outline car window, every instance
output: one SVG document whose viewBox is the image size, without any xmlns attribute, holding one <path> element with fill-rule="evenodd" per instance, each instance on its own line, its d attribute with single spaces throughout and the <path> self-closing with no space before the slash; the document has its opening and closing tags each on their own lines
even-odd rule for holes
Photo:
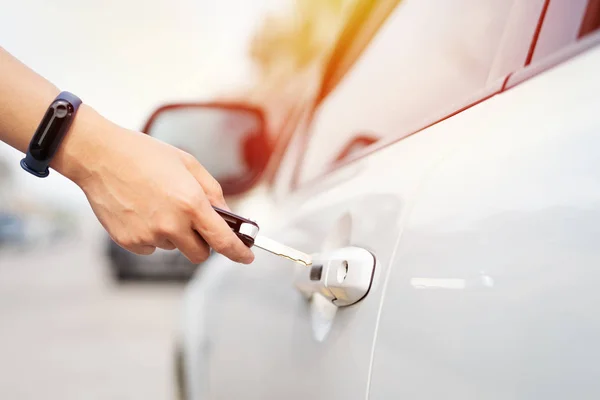
<svg viewBox="0 0 600 400">
<path fill-rule="evenodd" d="M 501 0 L 431 0 L 427 1 L 403 0 L 394 10 L 358 60 L 315 112 L 297 183 L 301 185 L 328 170 L 344 151 L 354 155 L 361 146 L 368 145 L 383 137 L 421 127 L 443 111 L 460 109 L 473 95 L 485 88 L 513 1 Z"/>
<path fill-rule="evenodd" d="M 589 0 L 587 5 L 586 12 L 582 21 L 578 34 L 578 39 L 598 31 L 600 28 L 600 0 Z"/>
<path fill-rule="evenodd" d="M 534 62 L 543 59 L 556 52 L 597 31 L 600 26 L 600 0 L 552 0 L 549 4 L 544 20 L 541 33 L 537 42 L 532 61 Z"/>
</svg>

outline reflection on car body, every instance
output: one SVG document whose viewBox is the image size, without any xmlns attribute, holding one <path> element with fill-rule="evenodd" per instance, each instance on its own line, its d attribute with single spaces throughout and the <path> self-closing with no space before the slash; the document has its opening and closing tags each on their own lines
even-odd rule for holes
<svg viewBox="0 0 600 400">
<path fill-rule="evenodd" d="M 212 258 L 187 286 L 177 346 L 177 365 L 185 398 L 305 399 L 486 398 L 596 398 L 600 393 L 594 362 L 600 352 L 596 339 L 600 320 L 593 305 L 598 303 L 600 200 L 600 135 L 600 80 L 595 78 L 600 67 L 600 16 L 596 1 L 516 1 L 468 0 L 420 2 L 409 1 L 360 3 L 332 54 L 316 104 L 297 104 L 298 109 L 309 109 L 294 126 L 269 189 L 272 194 L 267 217 L 259 221 L 266 234 L 316 255 L 349 245 L 372 252 L 377 259 L 369 295 L 351 306 L 330 308 L 331 302 L 317 293 L 307 299 L 293 287 L 297 274 L 310 274 L 310 270 L 259 252 L 253 266 L 239 266 L 221 257 Z M 340 152 L 365 132 L 372 132 L 378 140 L 345 160 L 338 160 Z"/>
</svg>

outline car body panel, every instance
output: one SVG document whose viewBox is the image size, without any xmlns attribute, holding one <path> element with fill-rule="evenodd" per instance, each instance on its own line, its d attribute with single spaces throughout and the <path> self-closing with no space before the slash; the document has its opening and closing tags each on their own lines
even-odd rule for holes
<svg viewBox="0 0 600 400">
<path fill-rule="evenodd" d="M 334 394 L 351 398 L 362 398 L 366 395 L 372 349 L 382 293 L 382 283 L 401 232 L 402 218 L 411 206 L 423 178 L 449 149 L 458 144 L 450 137 L 415 136 L 410 138 L 411 146 L 392 146 L 331 173 L 317 185 L 311 185 L 286 201 L 281 208 L 272 209 L 272 219 L 287 222 L 262 233 L 309 252 L 317 252 L 349 244 L 367 249 L 378 257 L 373 285 L 368 296 L 358 304 L 338 311 L 328 336 L 323 341 L 315 340 L 311 307 L 293 287 L 294 272 L 305 267 L 296 267 L 288 261 L 256 250 L 256 259 L 252 266 L 238 266 L 219 257 L 206 264 L 188 289 L 188 296 L 200 296 L 185 301 L 188 307 L 194 307 L 195 320 L 202 314 L 205 344 L 196 344 L 196 349 L 210 349 L 195 359 L 201 359 L 208 374 L 211 398 L 271 398 L 284 395 L 288 398 L 327 398 Z M 331 236 L 339 231 L 337 225 L 348 215 L 351 221 L 346 243 Z M 231 375 L 236 377 L 236 385 L 226 384 Z M 385 176 L 379 172 L 387 168 Z M 209 306 L 206 299 L 213 299 Z M 286 372 L 278 374 L 284 367 Z"/>
<path fill-rule="evenodd" d="M 590 305 L 598 300 L 592 291 L 598 255 L 591 238 L 598 236 L 599 177 L 595 157 L 599 82 L 586 82 L 584 77 L 594 77 L 600 63 L 597 47 L 504 93 L 511 68 L 521 68 L 514 58 L 489 72 L 492 79 L 471 101 L 418 128 L 397 123 L 395 96 L 404 95 L 392 85 L 384 86 L 387 77 L 374 59 L 356 63 L 313 113 L 298 125 L 274 183 L 274 194 L 260 212 L 261 233 L 307 252 L 316 253 L 351 245 L 373 252 L 377 260 L 373 283 L 368 295 L 356 305 L 332 310 L 319 295 L 308 301 L 294 288 L 294 278 L 308 269 L 258 250 L 252 266 L 239 266 L 219 256 L 210 259 L 186 289 L 180 341 L 183 347 L 188 399 L 270 398 L 313 399 L 465 398 L 563 397 L 580 377 L 583 388 L 598 392 L 591 379 L 594 370 L 583 351 L 595 331 Z M 322 132 L 344 134 L 358 128 L 385 138 L 345 164 L 333 166 L 293 185 L 302 146 L 323 117 Z M 352 90 L 352 79 L 367 64 L 380 73 L 377 94 L 386 93 L 387 108 L 378 106 L 381 99 Z M 242 201 L 235 205 L 249 217 L 265 197 L 255 197 L 253 204 Z M 520 45 L 515 53 L 506 48 L 512 37 L 503 41 L 502 51 L 525 58 L 533 47 Z M 542 11 L 541 0 L 530 7 L 519 1 L 527 15 Z M 564 321 L 574 321 L 581 329 L 581 344 L 575 331 L 560 325 Z M 569 369 L 561 369 L 561 349 L 566 346 L 575 351 L 565 356 Z M 552 384 L 561 380 L 568 384 L 551 394 Z M 374 86 L 364 75 L 362 93 Z M 561 267 L 574 268 L 574 276 L 566 276 Z M 576 284 L 587 277 L 592 278 L 584 287 Z M 563 293 L 572 296 L 565 306 Z"/>
<path fill-rule="evenodd" d="M 599 304 L 600 254 L 597 241 L 600 237 L 600 119 L 600 79 L 581 79 L 596 76 L 600 67 L 600 46 L 592 50 L 454 117 L 444 128 L 443 133 L 462 143 L 435 168 L 422 188 L 405 228 L 387 287 L 375 350 L 370 398 L 498 398 L 597 398 L 600 392 L 595 361 L 600 355 L 600 348 L 593 345 L 600 332 L 595 305 Z M 481 128 L 465 138 L 464 126 Z M 436 134 L 424 131 L 422 137 Z"/>
</svg>

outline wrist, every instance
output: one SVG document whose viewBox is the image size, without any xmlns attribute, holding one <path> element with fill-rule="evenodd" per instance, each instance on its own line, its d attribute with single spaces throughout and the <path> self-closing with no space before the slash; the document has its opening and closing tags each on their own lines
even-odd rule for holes
<svg viewBox="0 0 600 400">
<path fill-rule="evenodd" d="M 107 138 L 105 136 L 114 129 L 109 121 L 104 118 L 93 109 L 83 103 L 68 132 L 62 142 L 50 166 L 58 172 L 80 186 L 82 182 L 92 175 L 92 168 L 98 161 L 105 150 Z"/>
</svg>

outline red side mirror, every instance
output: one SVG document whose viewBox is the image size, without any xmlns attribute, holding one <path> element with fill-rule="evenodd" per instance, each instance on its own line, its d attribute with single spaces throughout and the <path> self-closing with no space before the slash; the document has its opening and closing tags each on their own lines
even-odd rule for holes
<svg viewBox="0 0 600 400">
<path fill-rule="evenodd" d="M 153 113 L 145 125 L 143 132 L 192 154 L 220 183 L 225 195 L 234 195 L 247 191 L 256 183 L 266 166 L 272 151 L 268 137 L 263 112 L 259 109 L 245 104 L 225 103 L 179 103 L 162 106 Z"/>
</svg>

